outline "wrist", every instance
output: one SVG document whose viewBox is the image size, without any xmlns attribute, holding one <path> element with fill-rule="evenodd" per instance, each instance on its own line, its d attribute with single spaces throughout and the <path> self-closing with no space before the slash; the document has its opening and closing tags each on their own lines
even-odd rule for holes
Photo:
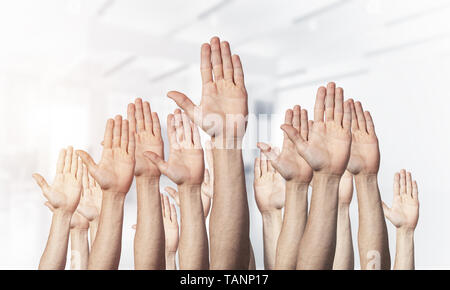
<svg viewBox="0 0 450 290">
<path fill-rule="evenodd" d="M 240 137 L 232 136 L 228 137 L 223 135 L 219 135 L 221 136 L 217 136 L 211 137 L 211 141 L 214 149 L 225 150 L 231 150 L 235 149 L 240 150 L 242 149 L 243 137 L 244 136 Z"/>
<path fill-rule="evenodd" d="M 61 208 L 60 208 L 53 210 L 53 217 L 60 219 L 68 220 L 70 221 L 72 217 L 73 213 L 73 211 Z"/>
<path fill-rule="evenodd" d="M 401 228 L 397 228 L 397 236 L 405 238 L 409 238 L 414 236 L 414 233 L 415 229 L 411 228 L 405 228 L 399 227 Z"/>
<path fill-rule="evenodd" d="M 139 175 L 141 176 L 136 176 L 136 183 L 156 184 L 160 185 L 159 184 L 160 180 L 160 175 L 156 176 L 144 175 Z"/>
<path fill-rule="evenodd" d="M 102 204 L 106 202 L 109 203 L 114 203 L 121 204 L 123 205 L 125 200 L 126 194 L 125 194 L 118 192 L 105 190 L 103 193 Z"/>
<path fill-rule="evenodd" d="M 360 173 L 354 175 L 355 181 L 357 180 L 359 181 L 373 183 L 373 182 L 377 182 L 377 178 L 378 174 L 376 173 L 364 173 L 360 172 Z"/>
</svg>

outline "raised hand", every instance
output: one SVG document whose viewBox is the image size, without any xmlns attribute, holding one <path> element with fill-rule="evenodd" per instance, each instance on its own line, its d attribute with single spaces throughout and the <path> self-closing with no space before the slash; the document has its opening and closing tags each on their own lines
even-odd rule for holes
<svg viewBox="0 0 450 290">
<path fill-rule="evenodd" d="M 151 110 L 149 102 L 142 102 L 142 99 L 139 98 L 135 100 L 135 104 L 128 104 L 128 117 L 130 129 L 130 134 L 136 134 L 136 162 L 135 173 L 136 177 L 144 176 L 145 177 L 159 177 L 161 173 L 155 165 L 144 158 L 144 151 L 152 151 L 162 158 L 164 158 L 164 147 L 161 135 L 161 130 L 159 118 L 157 112 L 151 112 Z"/>
<path fill-rule="evenodd" d="M 349 171 L 354 175 L 363 174 L 377 174 L 380 166 L 380 154 L 377 136 L 376 137 L 373 120 L 369 111 L 364 112 L 361 102 L 349 101 L 351 107 L 352 117 L 352 138 L 351 153 L 347 169 Z"/>
<path fill-rule="evenodd" d="M 164 229 L 165 235 L 165 244 L 166 266 L 166 270 L 176 270 L 175 259 L 176 253 L 178 249 L 179 235 L 179 229 L 177 217 L 177 213 L 174 205 L 169 202 L 167 196 L 161 195 L 161 202 L 163 218 Z"/>
<path fill-rule="evenodd" d="M 414 230 L 417 226 L 419 215 L 419 210 L 418 189 L 416 181 L 412 181 L 412 177 L 410 172 L 406 172 L 404 169 L 395 174 L 394 183 L 394 195 L 392 208 L 389 208 L 383 201 L 383 209 L 386 217 L 395 227 L 399 229 Z"/>
<path fill-rule="evenodd" d="M 174 114 L 170 114 L 167 119 L 167 126 L 170 148 L 169 160 L 166 163 L 163 158 L 154 152 L 150 151 L 145 152 L 144 156 L 148 158 L 160 171 L 178 185 L 200 185 L 203 181 L 204 168 L 203 151 L 200 141 L 200 136 L 197 128 L 193 123 L 189 121 L 188 117 L 177 108 Z"/>
<path fill-rule="evenodd" d="M 280 210 L 284 207 L 285 199 L 285 182 L 282 177 L 265 157 L 265 156 L 261 154 L 260 158 L 256 158 L 254 166 L 254 184 L 255 198 L 259 211 L 263 214 Z"/>
<path fill-rule="evenodd" d="M 104 139 L 102 156 L 99 164 L 96 164 L 90 155 L 86 152 L 78 149 L 77 153 L 87 167 L 89 172 L 99 184 L 104 193 L 113 193 L 121 195 L 127 195 L 133 179 L 135 166 L 135 138 L 134 134 L 130 134 L 128 120 L 123 120 L 119 114 L 114 120 L 110 119 L 107 122 Z"/>
<path fill-rule="evenodd" d="M 296 146 L 284 132 L 284 139 L 281 154 L 277 154 L 270 146 L 264 143 L 258 143 L 258 146 L 268 158 L 273 166 L 283 177 L 287 181 L 310 183 L 313 175 L 313 171 L 311 167 L 296 151 Z M 292 127 L 302 136 L 303 140 L 309 141 L 309 130 L 312 126 L 312 121 L 308 124 L 308 114 L 306 110 L 301 110 L 301 106 L 296 105 L 293 110 L 290 109 L 286 111 L 285 118 L 285 124 Z"/>
<path fill-rule="evenodd" d="M 351 134 L 350 130 L 352 117 L 351 116 L 350 102 L 343 103 L 344 93 L 342 88 L 336 88 L 335 83 L 329 83 L 327 88 L 322 87 L 318 89 L 314 113 L 314 121 L 310 130 L 307 141 L 292 125 L 284 124 L 281 127 L 295 145 L 297 152 L 305 159 L 315 172 L 336 175 L 342 175 L 347 167 L 348 161 L 350 156 Z"/>
<path fill-rule="evenodd" d="M 83 176 L 82 180 L 83 192 L 77 211 L 79 213 L 84 217 L 90 222 L 97 220 L 100 214 L 101 209 L 102 197 L 102 191 L 99 185 L 94 179 L 88 172 L 86 167 L 83 167 Z"/>
<path fill-rule="evenodd" d="M 174 100 L 180 108 L 184 110 L 191 120 L 211 136 L 216 138 L 215 141 L 220 137 L 220 141 L 226 139 L 231 140 L 236 139 L 241 140 L 245 132 L 248 112 L 247 95 L 245 87 L 243 70 L 239 56 L 231 54 L 229 42 L 223 41 L 222 43 L 218 37 L 212 37 L 210 44 L 203 44 L 201 50 L 202 99 L 198 107 L 186 96 L 180 92 L 172 91 L 168 93 L 168 97 Z M 216 146 L 223 143 L 216 143 Z"/>
<path fill-rule="evenodd" d="M 48 200 L 48 204 L 52 207 L 54 211 L 61 211 L 66 212 L 72 215 L 75 211 L 78 205 L 80 199 L 82 187 L 82 163 L 74 152 L 72 147 L 68 147 L 67 150 L 63 149 L 60 152 L 57 164 L 57 170 L 55 178 L 52 185 L 50 187 L 45 179 L 39 174 L 35 173 L 33 177 L 42 190 L 44 197 Z"/>
</svg>

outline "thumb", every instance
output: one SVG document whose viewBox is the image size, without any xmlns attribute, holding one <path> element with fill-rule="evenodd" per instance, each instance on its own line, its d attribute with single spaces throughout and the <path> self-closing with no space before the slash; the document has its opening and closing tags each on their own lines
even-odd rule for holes
<svg viewBox="0 0 450 290">
<path fill-rule="evenodd" d="M 56 209 L 50 204 L 50 201 L 49 203 L 48 201 L 43 204 L 47 207 L 48 207 L 51 212 L 52 212 Z"/>
<path fill-rule="evenodd" d="M 40 174 L 36 173 L 32 175 L 33 178 L 42 190 L 45 196 L 47 195 L 47 194 L 50 190 L 50 188 L 47 182 L 46 181 Z"/>
<path fill-rule="evenodd" d="M 171 91 L 169 92 L 168 92 L 167 96 L 171 99 L 182 109 L 183 109 L 190 119 L 192 121 L 198 125 L 200 125 L 196 122 L 195 113 L 196 105 L 184 94 L 177 91 Z"/>
<path fill-rule="evenodd" d="M 383 202 L 382 201 L 382 206 L 385 217 L 389 220 L 391 220 L 390 217 L 391 209 Z"/>
<path fill-rule="evenodd" d="M 82 150 L 76 150 L 76 154 L 80 157 L 82 161 L 86 166 L 89 172 L 92 176 L 93 178 L 98 180 L 98 175 L 97 170 L 98 166 L 97 165 L 92 158 L 88 153 Z"/>
<path fill-rule="evenodd" d="M 145 151 L 143 155 L 158 167 L 158 168 L 161 172 L 162 173 L 167 176 L 168 164 L 157 154 L 151 151 Z"/>
<path fill-rule="evenodd" d="M 289 138 L 295 145 L 299 153 L 303 153 L 306 149 L 307 145 L 307 143 L 301 136 L 298 131 L 292 125 L 284 124 L 281 127 L 282 130 L 286 133 Z"/>
</svg>

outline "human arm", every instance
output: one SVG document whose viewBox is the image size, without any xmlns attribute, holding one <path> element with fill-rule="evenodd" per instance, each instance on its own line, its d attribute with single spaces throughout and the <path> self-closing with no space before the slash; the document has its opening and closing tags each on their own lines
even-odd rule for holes
<svg viewBox="0 0 450 290">
<path fill-rule="evenodd" d="M 415 270 L 414 253 L 414 232 L 418 222 L 419 214 L 419 210 L 418 189 L 417 182 L 412 180 L 411 173 L 401 169 L 400 173 L 395 173 L 394 184 L 394 195 L 392 209 L 383 203 L 383 209 L 385 215 L 397 229 L 396 246 L 396 252 L 394 266 L 394 270 Z"/>
<path fill-rule="evenodd" d="M 40 261 L 39 270 L 64 270 L 66 261 L 71 219 L 79 203 L 81 192 L 82 168 L 82 164 L 74 153 L 72 147 L 68 147 L 67 151 L 63 148 L 60 152 L 57 164 L 57 172 L 53 183 L 50 187 L 45 179 L 39 174 L 33 174 L 33 177 L 42 190 L 43 194 L 48 201 L 48 203 L 53 209 L 53 214 L 51 227 L 46 247 Z"/>
<path fill-rule="evenodd" d="M 210 219 L 211 269 L 248 269 L 250 256 L 249 225 L 249 213 L 245 182 L 245 174 L 241 147 L 246 128 L 248 111 L 247 94 L 244 83 L 244 76 L 240 58 L 236 55 L 231 55 L 229 44 L 213 37 L 210 44 L 203 44 L 201 52 L 202 98 L 199 106 L 194 105 L 190 99 L 180 92 L 169 92 L 168 96 L 176 102 L 197 125 L 210 135 L 213 144 L 214 174 L 214 199 Z"/>
<path fill-rule="evenodd" d="M 338 209 L 337 232 L 336 243 L 336 248 L 333 266 L 333 270 L 354 270 L 354 255 L 352 237 L 349 209 L 353 193 L 353 175 L 349 172 L 347 170 L 341 178 L 339 185 L 339 194 L 338 198 L 339 202 Z"/>
<path fill-rule="evenodd" d="M 355 182 L 358 199 L 359 218 L 358 241 L 361 269 L 389 270 L 391 264 L 389 251 L 388 236 L 377 179 L 380 162 L 380 154 L 378 142 L 372 118 L 368 111 L 364 112 L 361 103 L 350 100 L 352 115 L 352 139 L 351 154 L 347 170 L 354 175 Z"/>
<path fill-rule="evenodd" d="M 72 217 L 70 228 L 71 250 L 71 270 L 88 270 L 89 250 L 88 232 L 89 228 L 89 221 L 81 215 L 79 213 L 75 212 Z"/>
<path fill-rule="evenodd" d="M 135 160 L 135 141 L 134 134 L 129 134 L 129 125 L 127 120 L 122 120 L 122 116 L 116 116 L 114 120 L 109 119 L 106 126 L 102 156 L 99 164 L 96 164 L 90 155 L 84 151 L 78 150 L 77 153 L 87 167 L 89 172 L 98 183 L 103 191 L 102 203 L 97 233 L 90 253 L 88 269 L 93 269 L 110 270 L 117 269 L 120 261 L 123 219 L 124 201 L 132 182 L 134 174 Z"/>
<path fill-rule="evenodd" d="M 175 205 L 170 203 L 166 195 L 161 195 L 161 201 L 163 217 L 164 228 L 165 236 L 165 252 L 166 266 L 166 270 L 176 270 L 176 253 L 178 249 L 179 237 L 179 229 L 176 210 Z"/>
</svg>

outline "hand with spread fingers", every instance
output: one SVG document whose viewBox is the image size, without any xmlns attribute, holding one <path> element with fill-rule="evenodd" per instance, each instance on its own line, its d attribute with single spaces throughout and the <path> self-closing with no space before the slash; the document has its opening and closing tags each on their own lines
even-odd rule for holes
<svg viewBox="0 0 450 290">
<path fill-rule="evenodd" d="M 223 41 L 221 43 L 219 37 L 212 37 L 210 44 L 206 43 L 202 45 L 201 54 L 202 99 L 198 107 L 185 95 L 176 91 L 172 91 L 168 93 L 168 97 L 175 101 L 178 106 L 185 111 L 189 118 L 217 141 L 226 139 L 231 140 L 241 140 L 245 133 L 247 120 L 248 110 L 247 93 L 244 82 L 244 75 L 241 62 L 239 56 L 231 54 L 229 42 Z"/>
<path fill-rule="evenodd" d="M 418 189 L 417 182 L 412 180 L 412 174 L 403 169 L 398 173 L 395 174 L 394 183 L 394 194 L 392 207 L 390 208 L 383 202 L 383 208 L 385 216 L 397 229 L 397 237 L 396 242 L 397 246 L 394 266 L 394 270 L 415 270 L 414 245 L 414 232 L 418 222 L 419 216 L 419 210 Z"/>
<path fill-rule="evenodd" d="M 96 164 L 90 155 L 86 152 L 78 149 L 77 153 L 80 157 L 90 173 L 100 186 L 105 194 L 112 194 L 127 195 L 133 179 L 135 166 L 135 136 L 129 132 L 129 125 L 128 120 L 123 120 L 119 114 L 114 120 L 109 119 L 106 126 L 102 156 L 99 164 Z"/>
<path fill-rule="evenodd" d="M 176 257 L 176 253 L 178 249 L 179 237 L 179 229 L 176 209 L 174 205 L 170 203 L 168 197 L 164 195 L 161 195 L 161 200 L 163 219 L 164 228 L 165 236 L 165 244 L 166 266 L 166 270 L 176 270 L 176 263 L 175 261 Z"/>
<path fill-rule="evenodd" d="M 72 217 L 79 203 L 82 187 L 82 164 L 74 152 L 72 147 L 68 147 L 65 151 L 63 148 L 60 152 L 57 164 L 57 170 L 55 179 L 51 187 L 42 176 L 38 174 L 33 174 L 33 177 L 41 188 L 44 196 L 47 200 L 46 205 L 52 210 L 53 214 L 52 223 L 49 236 L 46 247 L 40 261 L 39 269 L 48 269 L 61 270 L 65 268 L 69 233 L 71 225 Z"/>
</svg>

